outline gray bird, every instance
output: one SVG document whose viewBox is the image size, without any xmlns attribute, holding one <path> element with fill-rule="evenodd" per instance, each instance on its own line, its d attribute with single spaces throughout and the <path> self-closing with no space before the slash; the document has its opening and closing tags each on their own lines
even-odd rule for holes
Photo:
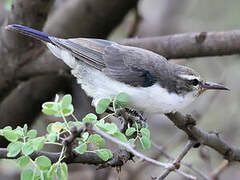
<svg viewBox="0 0 240 180">
<path fill-rule="evenodd" d="M 115 97 L 119 92 L 124 92 L 130 95 L 129 107 L 137 110 L 149 113 L 165 113 L 174 112 L 187 106 L 203 92 L 208 89 L 229 90 L 222 85 L 216 83 L 206 82 L 202 80 L 199 74 L 190 68 L 168 62 L 166 58 L 150 51 L 140 48 L 121 45 L 117 43 L 105 40 L 85 38 L 67 39 L 63 39 L 51 36 L 45 33 L 20 25 L 8 25 L 6 29 L 15 31 L 43 41 L 55 56 L 63 60 L 66 64 L 72 68 L 72 74 L 76 77 L 78 82 L 85 91 L 87 95 L 93 98 L 94 106 L 100 98 L 107 97 Z"/>
</svg>

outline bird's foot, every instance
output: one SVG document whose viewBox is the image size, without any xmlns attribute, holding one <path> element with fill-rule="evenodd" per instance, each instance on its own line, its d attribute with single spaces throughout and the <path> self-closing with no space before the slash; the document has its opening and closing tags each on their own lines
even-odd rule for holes
<svg viewBox="0 0 240 180">
<path fill-rule="evenodd" d="M 116 111 L 116 115 L 117 117 L 120 121 L 124 128 L 122 129 L 125 129 L 129 127 L 127 126 L 131 126 L 135 123 L 139 124 L 142 127 L 146 127 L 147 125 L 146 120 L 143 116 L 143 113 L 141 112 L 139 112 L 133 109 L 125 108 L 120 108 L 122 109 L 117 109 Z"/>
</svg>

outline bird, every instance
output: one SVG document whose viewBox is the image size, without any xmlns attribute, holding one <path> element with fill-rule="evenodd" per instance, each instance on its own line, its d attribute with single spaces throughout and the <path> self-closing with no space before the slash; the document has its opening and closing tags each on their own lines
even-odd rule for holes
<svg viewBox="0 0 240 180">
<path fill-rule="evenodd" d="M 35 38 L 44 42 L 51 52 L 58 58 L 64 61 L 71 69 L 72 75 L 76 77 L 77 81 L 88 96 L 93 97 L 93 105 L 96 105 L 99 100 L 106 97 L 114 98 L 119 93 L 124 92 L 128 94 L 130 98 L 127 106 L 138 111 L 154 114 L 170 113 L 178 111 L 184 108 L 190 104 L 200 95 L 207 90 L 213 89 L 218 90 L 230 90 L 223 85 L 206 81 L 194 70 L 189 67 L 170 62 L 164 57 L 151 51 L 145 49 L 123 45 L 108 40 L 89 38 L 74 38 L 66 39 L 55 37 L 43 32 L 31 28 L 16 24 L 6 26 L 7 30 L 13 31 Z"/>
</svg>

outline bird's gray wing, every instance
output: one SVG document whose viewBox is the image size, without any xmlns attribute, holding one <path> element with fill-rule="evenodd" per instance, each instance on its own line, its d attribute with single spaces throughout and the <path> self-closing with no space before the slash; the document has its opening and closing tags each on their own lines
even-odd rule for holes
<svg viewBox="0 0 240 180">
<path fill-rule="evenodd" d="M 154 71 L 155 68 L 151 61 L 152 58 L 150 56 L 151 52 L 149 51 L 134 47 L 125 46 L 117 44 L 112 44 L 114 45 L 108 46 L 105 48 L 103 58 L 106 66 L 107 67 L 102 70 L 108 76 L 112 78 L 130 85 L 134 86 L 147 87 L 153 85 L 156 81 L 156 76 L 155 78 L 156 73 Z"/>
<path fill-rule="evenodd" d="M 51 37 L 50 38 L 54 44 L 71 52 L 73 56 L 91 66 L 101 71 L 106 75 L 114 79 L 125 83 L 134 86 L 140 86 L 145 87 L 153 85 L 155 83 L 154 70 L 154 62 L 152 65 L 152 55 L 157 55 L 151 52 L 139 48 L 124 46 L 110 41 L 98 39 L 79 38 L 75 39 L 62 39 Z M 145 62 L 150 61 L 147 63 Z"/>
</svg>

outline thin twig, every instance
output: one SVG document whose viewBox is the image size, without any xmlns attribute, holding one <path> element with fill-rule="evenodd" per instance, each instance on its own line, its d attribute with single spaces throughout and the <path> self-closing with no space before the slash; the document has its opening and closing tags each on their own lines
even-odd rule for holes
<svg viewBox="0 0 240 180">
<path fill-rule="evenodd" d="M 173 161 L 172 166 L 165 170 L 162 175 L 158 177 L 158 180 L 162 180 L 166 178 L 170 172 L 175 170 L 178 169 L 179 169 L 181 160 L 184 158 L 184 157 L 188 152 L 195 144 L 197 142 L 193 141 L 188 141 L 188 142 L 183 150 L 177 158 Z"/>
<path fill-rule="evenodd" d="M 87 127 L 87 129 L 91 129 L 102 136 L 103 137 L 123 147 L 124 147 L 137 157 L 141 159 L 149 162 L 155 165 L 160 166 L 166 169 L 170 169 L 174 166 L 171 164 L 167 163 L 163 163 L 150 158 L 142 154 L 135 150 L 132 146 L 117 139 L 109 135 L 97 128 L 91 124 L 88 124 Z M 191 179 L 195 179 L 197 178 L 193 176 L 176 169 L 175 167 L 174 171 L 179 174 L 185 177 L 186 178 Z"/>
<path fill-rule="evenodd" d="M 217 169 L 214 170 L 211 174 L 212 179 L 214 180 L 218 180 L 219 178 L 219 177 L 226 168 L 229 167 L 229 161 L 225 160 L 224 160 Z"/>
<path fill-rule="evenodd" d="M 205 180 L 209 180 L 210 178 L 204 174 L 204 173 L 200 171 L 192 165 L 192 164 L 181 161 L 181 165 L 182 165 L 188 168 L 201 177 L 201 178 Z M 156 142 L 151 142 L 151 143 L 153 146 L 154 147 L 158 150 L 160 151 L 161 155 L 162 155 L 168 159 L 168 160 L 173 161 L 174 161 L 174 158 L 168 154 L 168 153 L 164 151 L 165 147 L 166 146 L 160 146 L 155 143 Z"/>
</svg>

